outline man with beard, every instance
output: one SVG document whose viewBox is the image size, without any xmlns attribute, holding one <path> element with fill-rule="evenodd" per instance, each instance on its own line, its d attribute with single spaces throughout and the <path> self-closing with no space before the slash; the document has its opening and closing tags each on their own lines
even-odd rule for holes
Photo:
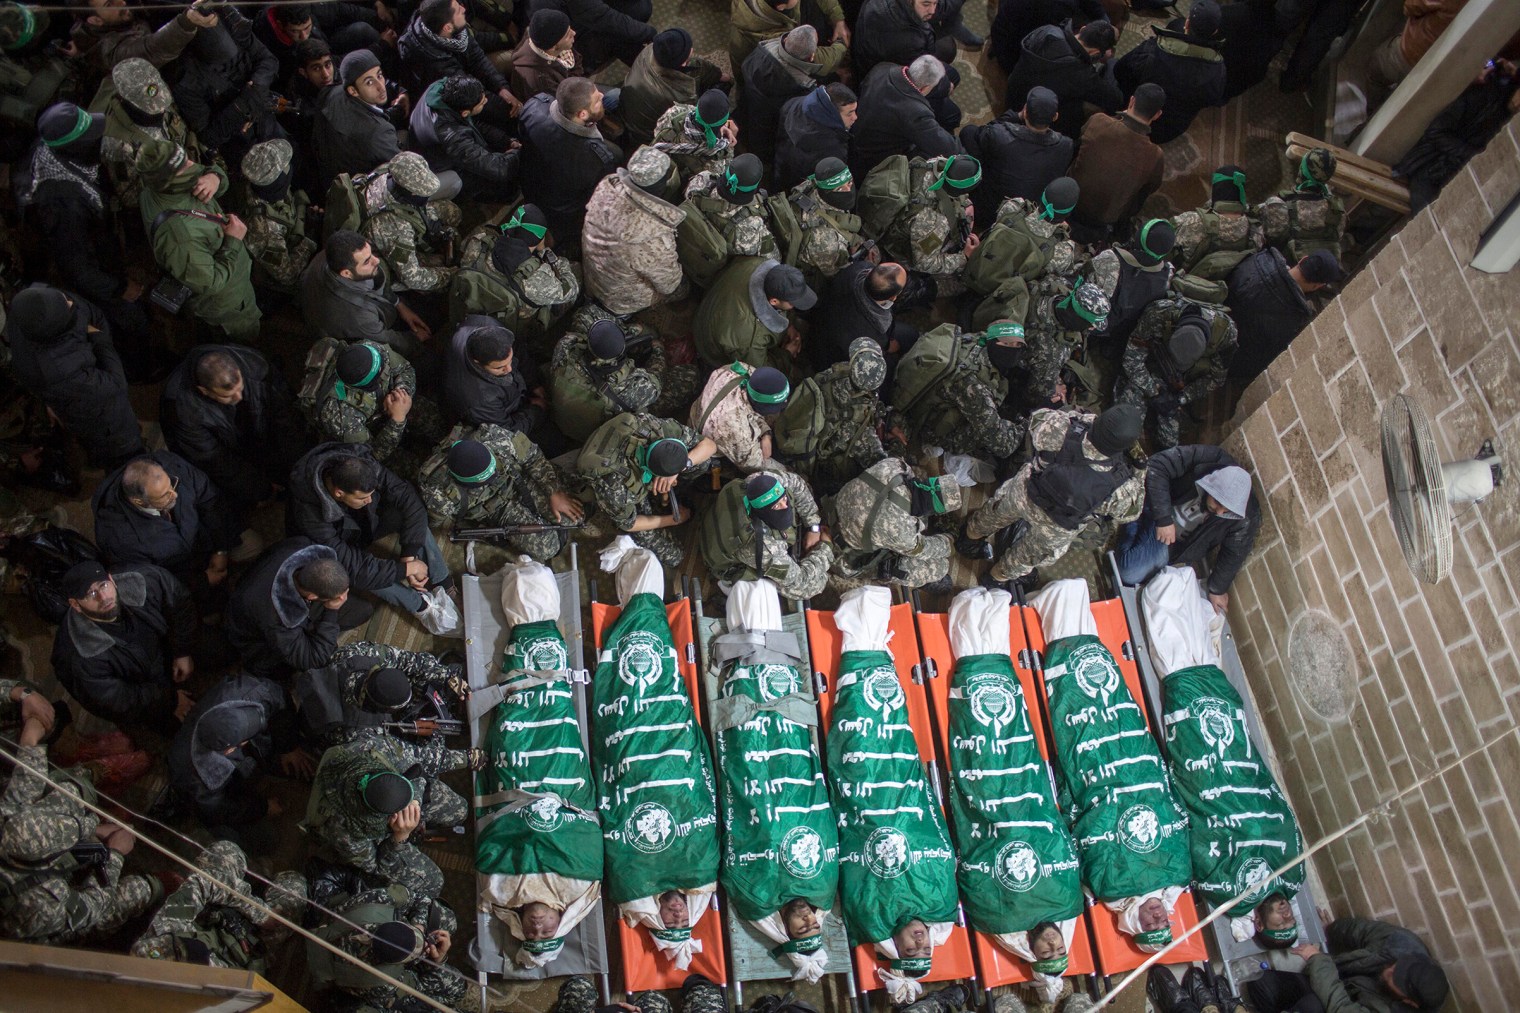
<svg viewBox="0 0 1520 1013">
<path fill-rule="evenodd" d="M 536 365 L 515 354 L 515 334 L 488 317 L 467 316 L 451 340 L 445 359 L 442 387 L 442 408 L 449 419 L 471 425 L 492 424 L 523 432 L 551 457 L 565 449 L 565 440 L 547 423 L 549 395 L 539 379 Z"/>
<path fill-rule="evenodd" d="M 329 236 L 322 254 L 312 258 L 301 280 L 304 318 L 315 333 L 348 341 L 371 341 L 388 346 L 409 360 L 419 357 L 423 343 L 432 337 L 431 329 L 395 294 L 390 268 L 376 255 L 366 237 L 351 230 L 337 230 Z"/>
<path fill-rule="evenodd" d="M 622 161 L 622 152 L 603 137 L 598 126 L 605 116 L 604 92 L 586 77 L 567 77 L 559 83 L 552 98 L 544 93 L 530 98 L 524 106 L 519 121 L 524 146 L 522 185 L 524 197 L 543 209 L 555 246 L 568 243 L 577 248 L 588 202 L 600 181 Z"/>
</svg>

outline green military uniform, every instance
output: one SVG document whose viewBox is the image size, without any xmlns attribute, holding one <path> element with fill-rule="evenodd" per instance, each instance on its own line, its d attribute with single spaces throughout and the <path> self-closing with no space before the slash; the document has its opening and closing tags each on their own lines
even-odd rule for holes
<svg viewBox="0 0 1520 1013">
<path fill-rule="evenodd" d="M 627 355 L 615 359 L 599 360 L 592 353 L 585 334 L 571 332 L 560 339 L 553 352 L 549 380 L 552 422 L 571 440 L 582 444 L 598 426 L 621 412 L 645 412 L 664 417 L 684 414 L 696 392 L 697 372 L 695 365 L 668 366 L 663 344 L 657 337 L 646 345 L 646 366 L 641 368 Z"/>
<path fill-rule="evenodd" d="M 579 298 L 581 287 L 579 265 L 548 250 L 530 255 L 509 276 L 498 269 L 492 259 L 494 246 L 503 233 L 492 225 L 483 225 L 470 234 L 465 241 L 457 270 L 448 286 L 448 330 L 455 330 L 466 315 L 477 314 L 492 316 L 513 332 L 518 340 L 532 342 L 544 337 L 552 326 Z"/>
<path fill-rule="evenodd" d="M 751 518 L 745 504 L 746 477 L 730 481 L 702 517 L 699 538 L 700 550 L 713 578 L 722 581 L 770 579 L 783 596 L 800 600 L 815 596 L 824 589 L 836 549 L 828 541 L 821 541 L 802 554 L 803 531 L 821 522 L 820 509 L 804 479 L 769 462 L 754 474 L 771 474 L 778 478 L 793 509 L 793 523 L 781 532 Z"/>
<path fill-rule="evenodd" d="M 459 528 L 557 524 L 550 503 L 551 494 L 564 490 L 564 477 L 527 435 L 492 424 L 484 424 L 474 428 L 456 427 L 422 467 L 418 482 L 424 503 L 435 526 L 451 523 Z M 494 464 L 489 477 L 479 482 L 465 482 L 450 472 L 446 458 L 448 448 L 461 439 L 477 440 L 491 452 Z M 516 552 L 524 553 L 541 562 L 552 558 L 562 550 L 568 535 L 560 530 L 514 532 L 507 537 L 507 544 Z"/>
<path fill-rule="evenodd" d="M 925 444 L 941 446 L 947 452 L 1006 459 L 1016 451 L 1023 434 L 1020 426 L 999 414 L 1008 393 L 1008 379 L 990 360 L 986 347 L 994 340 L 990 334 L 963 333 L 953 325 L 943 324 L 921 336 L 899 363 L 891 396 L 892 407 L 903 415 L 908 428 Z"/>
<path fill-rule="evenodd" d="M 781 463 L 804 478 L 817 493 L 830 493 L 887 455 L 881 432 L 889 426 L 889 411 L 877 393 L 886 373 L 886 361 L 874 339 L 858 338 L 850 346 L 851 359 L 830 366 L 795 387 L 786 407 L 773 424 L 774 457 Z"/>
<path fill-rule="evenodd" d="M 426 292 L 446 290 L 455 269 L 446 262 L 446 253 L 455 236 L 461 217 L 459 207 L 450 201 L 430 199 L 422 208 L 406 202 L 391 191 L 394 185 L 414 194 L 437 192 L 438 182 L 418 155 L 404 151 L 365 182 L 362 194 L 363 220 L 360 230 L 370 242 L 374 253 L 390 266 L 398 288 Z M 419 182 L 405 187 L 397 178 L 410 181 L 419 176 Z"/>
<path fill-rule="evenodd" d="M 1177 295 L 1151 303 L 1140 318 L 1123 355 L 1114 402 L 1131 404 L 1155 412 L 1155 434 L 1157 450 L 1178 446 L 1180 434 L 1180 409 L 1207 398 L 1208 394 L 1224 384 L 1238 341 L 1237 327 L 1223 307 L 1195 303 Z M 1167 352 L 1168 341 L 1183 315 L 1199 318 L 1207 336 L 1203 354 L 1185 370 L 1178 371 Z M 1173 409 L 1162 413 L 1152 401 L 1165 393 L 1176 399 Z"/>
<path fill-rule="evenodd" d="M 811 287 L 817 291 L 851 262 L 853 256 L 866 240 L 860 216 L 832 207 L 821 198 L 819 184 L 810 176 L 791 190 L 786 198 L 793 208 L 801 233 L 796 263 L 804 272 Z"/>
<path fill-rule="evenodd" d="M 683 541 L 673 528 L 659 528 L 635 532 L 628 531 L 639 516 L 661 513 L 650 487 L 652 476 L 642 461 L 650 444 L 661 439 L 677 439 L 690 450 L 701 441 L 700 433 L 678 421 L 659 418 L 645 412 L 625 412 L 614 417 L 596 429 L 586 442 L 577 460 L 577 469 L 589 494 L 616 528 L 629 534 L 636 543 L 652 551 L 666 567 L 678 566 L 684 557 Z"/>
<path fill-rule="evenodd" d="M 719 274 L 693 316 L 692 329 L 698 354 L 704 362 L 715 364 L 738 361 L 757 366 L 772 366 L 793 378 L 797 366 L 791 356 L 782 346 L 791 323 L 788 313 L 770 305 L 762 288 L 763 280 L 755 278 L 758 272 L 771 270 L 777 262 L 747 256 L 735 261 Z"/>
<path fill-rule="evenodd" d="M 456 915 L 440 902 L 393 884 L 387 887 L 363 891 L 333 906 L 339 917 L 316 929 L 315 934 L 361 962 L 355 963 L 342 959 L 309 940 L 306 945 L 308 973 L 318 986 L 330 986 L 342 996 L 340 1008 L 350 1013 L 380 1013 L 385 1010 L 420 1009 L 416 1000 L 368 971 L 367 966 L 452 1008 L 463 999 L 469 980 L 457 972 L 425 962 L 420 945 L 429 929 L 428 911 L 435 912 L 434 924 L 452 934 L 457 927 Z M 373 957 L 373 931 L 389 922 L 408 922 L 417 932 L 420 942 L 409 958 L 393 963 L 380 963 Z"/>
<path fill-rule="evenodd" d="M 953 156 L 928 159 L 914 158 L 909 161 L 909 195 L 907 203 L 886 228 L 881 238 L 882 247 L 891 258 L 909 268 L 935 276 L 941 298 L 957 294 L 966 288 L 960 277 L 968 264 L 964 247 L 972 226 L 973 215 L 972 200 L 967 191 L 981 180 L 979 165 L 973 178 L 952 180 L 948 174 L 955 160 L 971 156 Z"/>
<path fill-rule="evenodd" d="M 923 508 L 915 513 L 916 500 L 925 499 L 924 507 L 937 514 L 959 509 L 961 492 L 953 478 L 918 480 L 912 468 L 899 458 L 886 458 L 866 469 L 863 473 L 846 484 L 832 501 L 825 501 L 825 514 L 836 542 L 835 571 L 848 578 L 862 577 L 916 588 L 947 578 L 952 547 L 952 539 L 946 534 L 926 535 L 927 525 Z"/>
<path fill-rule="evenodd" d="M 322 439 L 350 443 L 368 443 L 376 460 L 385 461 L 394 453 L 407 429 L 410 418 L 397 422 L 382 410 L 383 399 L 391 390 L 403 390 L 416 397 L 416 372 L 404 357 L 387 346 L 372 342 L 364 342 L 382 354 L 381 369 L 370 390 L 339 383 L 336 376 L 337 354 L 345 345 L 326 339 L 313 348 L 306 365 L 306 377 L 300 393 L 301 402 L 309 406 L 313 423 Z M 413 400 L 413 413 L 420 402 Z"/>
<path fill-rule="evenodd" d="M 181 146 L 193 162 L 206 165 L 204 152 L 198 140 L 174 107 L 170 91 L 157 70 L 146 59 L 132 58 L 119 62 L 111 71 L 111 87 L 102 86 L 101 95 L 110 95 L 104 106 L 105 130 L 101 146 L 101 158 L 117 197 L 125 207 L 138 207 L 142 185 L 135 164 L 142 145 L 150 141 L 166 141 Z M 143 116 L 160 118 L 156 124 L 146 124 L 133 119 L 129 107 Z"/>
</svg>

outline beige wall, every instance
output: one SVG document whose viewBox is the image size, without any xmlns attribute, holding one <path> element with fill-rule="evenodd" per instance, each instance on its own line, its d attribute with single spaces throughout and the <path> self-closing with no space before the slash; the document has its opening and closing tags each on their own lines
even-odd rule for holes
<svg viewBox="0 0 1520 1013">
<path fill-rule="evenodd" d="M 1520 268 L 1497 277 L 1467 269 L 1479 233 L 1520 189 L 1520 120 L 1515 121 L 1373 259 L 1243 398 L 1224 445 L 1254 469 L 1267 516 L 1257 548 L 1236 584 L 1230 612 L 1251 685 L 1309 840 L 1337 829 L 1363 810 L 1514 725 L 1520 706 L 1520 378 Z M 1514 1008 L 1520 971 L 1520 744 L 1514 736 L 1393 806 L 1391 818 L 1332 845 L 1314 861 L 1334 911 L 1390 918 L 1420 932 L 1448 968 L 1455 992 L 1450 1009 L 1495 1011 Z M 1507 483 L 1485 502 L 1457 511 L 1454 573 L 1438 586 L 1417 583 L 1405 565 L 1389 519 L 1379 451 L 1378 415 L 1383 401 L 1401 391 L 1417 398 L 1430 416 L 1443 459 L 1471 457 L 1485 437 L 1495 437 L 1506 466 Z M 1306 610 L 1326 611 L 1347 635 L 1355 671 L 1341 683 L 1333 670 L 1290 671 L 1287 631 Z M 1350 705 L 1349 717 L 1328 721 L 1308 705 L 1338 697 Z"/>
</svg>

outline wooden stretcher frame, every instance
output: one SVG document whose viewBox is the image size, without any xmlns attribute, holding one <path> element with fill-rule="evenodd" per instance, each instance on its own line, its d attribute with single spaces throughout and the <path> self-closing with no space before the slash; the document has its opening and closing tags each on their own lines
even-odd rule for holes
<svg viewBox="0 0 1520 1013">
<path fill-rule="evenodd" d="M 608 919 L 615 920 L 621 957 L 624 991 L 630 998 L 642 991 L 678 989 L 690 973 L 701 973 L 720 986 L 728 984 L 720 899 L 715 894 L 710 908 L 692 932 L 692 939 L 702 942 L 703 950 L 696 954 L 688 968 L 680 969 L 660 955 L 647 931 L 630 927 L 618 916 L 614 905 L 605 905 Z M 699 726 L 703 723 L 698 704 L 701 698 L 692 621 L 692 601 L 684 595 L 665 605 L 677 658 L 677 663 Z M 591 615 L 594 650 L 600 654 L 603 636 L 621 614 L 621 606 L 596 601 L 596 584 L 591 582 Z M 593 678 L 597 665 L 592 665 Z"/>
<path fill-rule="evenodd" d="M 888 649 L 904 692 L 915 741 L 937 800 L 943 810 L 943 793 L 939 775 L 932 723 L 923 686 L 923 664 L 918 652 L 912 607 L 904 602 L 891 606 L 889 628 L 892 634 Z M 833 613 L 810 609 L 806 611 L 808 643 L 818 694 L 821 723 L 820 735 L 826 749 L 827 730 L 832 707 L 833 675 L 838 672 L 842 641 Z M 977 972 L 963 912 L 957 911 L 957 923 L 946 943 L 935 950 L 932 971 L 920 980 L 925 985 L 967 979 L 974 994 L 977 987 Z M 862 1012 L 869 1010 L 869 994 L 884 987 L 875 970 L 881 965 L 871 944 L 860 944 L 853 950 L 853 971 L 857 1000 Z"/>
</svg>

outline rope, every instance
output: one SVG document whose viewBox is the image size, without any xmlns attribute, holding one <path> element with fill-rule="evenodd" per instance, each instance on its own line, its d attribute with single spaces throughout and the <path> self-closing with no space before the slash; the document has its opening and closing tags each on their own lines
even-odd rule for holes
<svg viewBox="0 0 1520 1013">
<path fill-rule="evenodd" d="M 1300 855 L 1273 871 L 1271 878 L 1276 878 L 1306 861 L 1310 856 L 1365 825 L 1391 814 L 1391 807 L 1402 798 L 1461 765 L 1471 758 L 1490 749 L 1504 739 L 1520 731 L 1520 724 L 1510 728 L 1381 802 L 1366 809 L 1353 821 L 1317 841 Z M 1163 949 L 1153 954 L 1127 975 L 1093 1007 L 1093 1013 L 1110 1006 L 1122 991 L 1154 965 L 1160 963 L 1166 954 L 1224 915 L 1229 910 L 1255 892 L 1255 887 L 1238 894 L 1229 901 L 1216 907 L 1193 927 Z"/>
<path fill-rule="evenodd" d="M 134 836 L 189 871 L 193 875 L 197 874 L 272 919 L 355 965 L 366 968 L 374 975 L 442 1013 L 456 1013 L 452 1008 L 444 1005 L 400 981 L 380 972 L 360 958 L 351 955 L 281 915 L 253 896 L 243 894 L 234 886 L 218 879 L 135 828 L 129 827 Z M 61 794 L 106 820 L 116 823 L 116 818 L 98 806 L 86 801 L 71 788 L 52 779 L 45 770 L 37 770 L 7 748 L 0 748 L 0 756 L 32 774 Z M 199 850 L 205 850 L 203 845 L 174 828 L 137 812 L 97 789 L 97 795 L 107 802 L 120 808 L 134 818 L 161 828 Z M 493 998 L 506 999 L 504 994 L 469 977 L 453 967 L 423 956 L 418 959 L 431 967 L 462 979 L 472 988 L 483 987 Z M 375 933 L 308 897 L 300 897 L 304 902 L 328 916 L 373 939 Z M 299 896 L 246 867 L 244 874 L 287 896 Z M 19 743 L 0 735 L 0 742 L 19 750 Z"/>
</svg>

